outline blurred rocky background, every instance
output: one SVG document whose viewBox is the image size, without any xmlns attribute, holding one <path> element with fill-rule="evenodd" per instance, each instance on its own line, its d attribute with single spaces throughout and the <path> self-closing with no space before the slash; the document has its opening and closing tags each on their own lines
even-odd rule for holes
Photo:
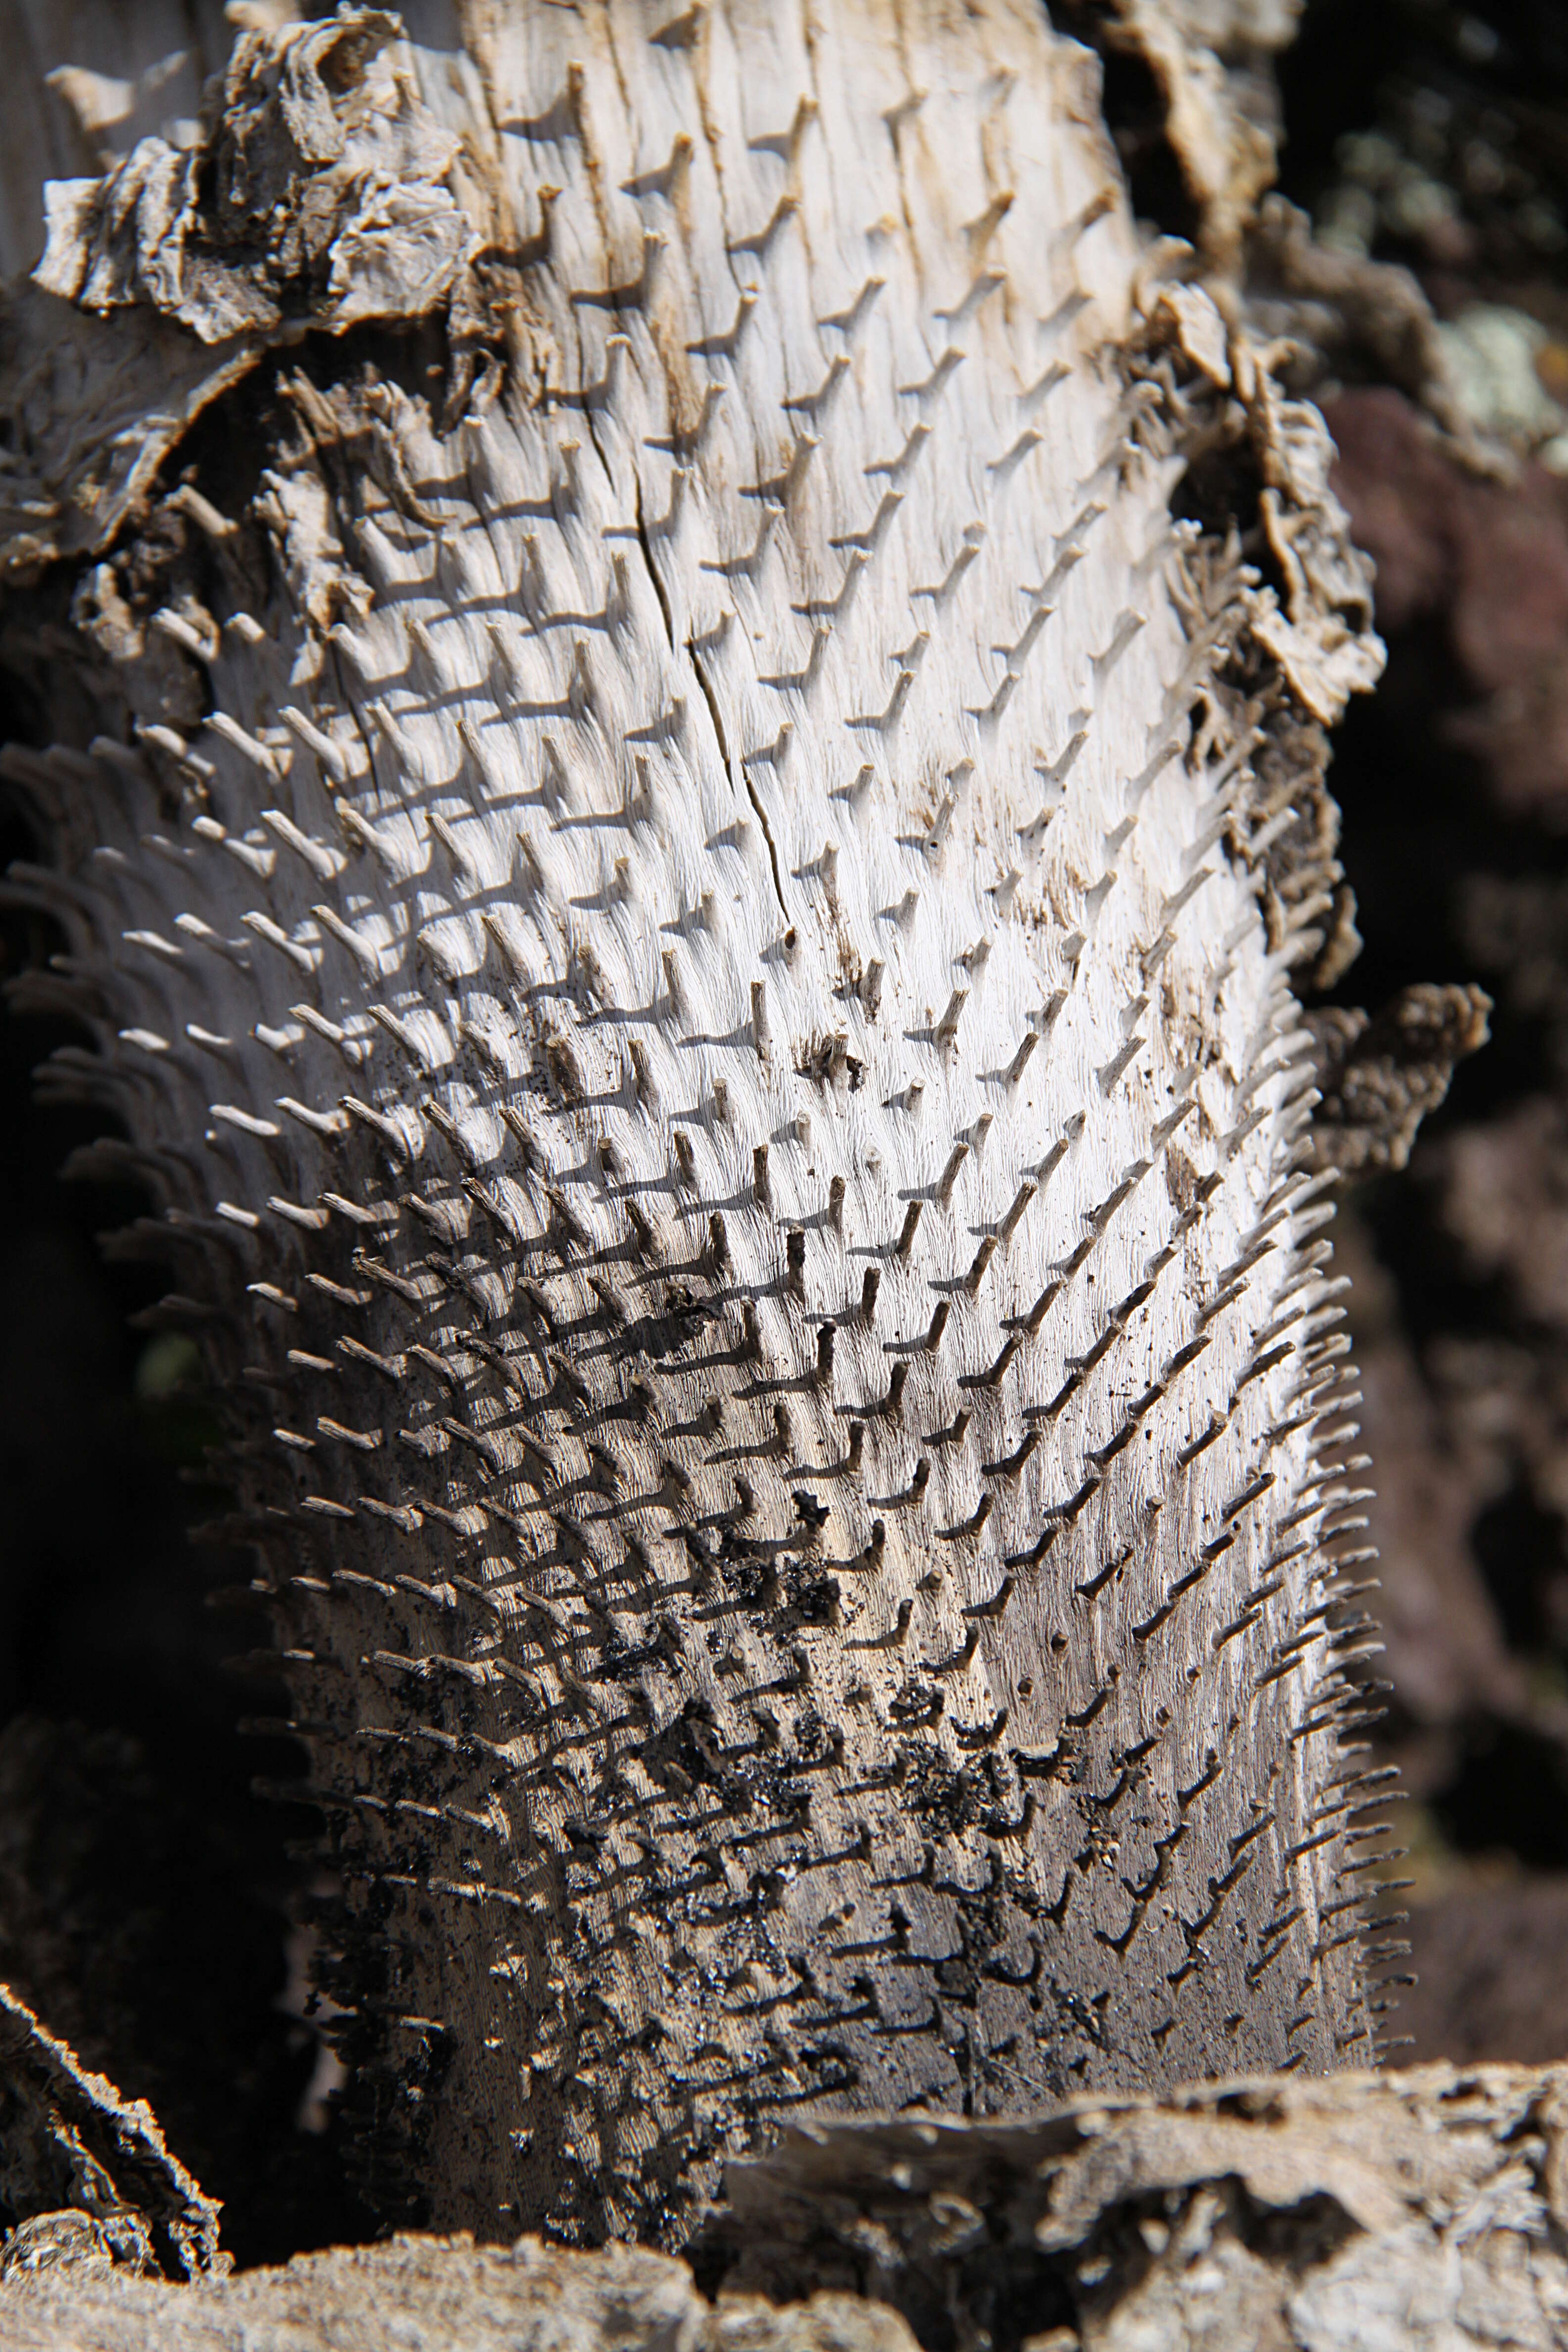
<svg viewBox="0 0 1568 2352">
<path fill-rule="evenodd" d="M 1279 152 L 1279 186 L 1247 248 L 1244 287 L 1255 324 L 1294 342 L 1297 385 L 1324 405 L 1340 447 L 1339 488 L 1378 568 L 1377 611 L 1391 658 L 1380 692 L 1356 703 L 1337 740 L 1332 777 L 1365 947 L 1322 1007 L 1384 1006 L 1413 983 L 1480 982 L 1495 1000 L 1491 1044 L 1467 1061 L 1406 1165 L 1346 1180 L 1341 1230 L 1374 1469 L 1390 1706 L 1384 1743 L 1405 1773 L 1414 1988 L 1403 2007 L 1408 2057 L 1550 2059 L 1568 2045 L 1568 13 L 1558 0 L 1309 0 L 1295 31 L 1291 0 L 1184 0 L 1177 11 L 1219 46 L 1232 103 Z M 296 1821 L 252 1795 L 251 1780 L 288 1768 L 238 1724 L 271 1704 L 219 1669 L 266 1637 L 243 1611 L 200 1608 L 203 1591 L 245 1579 L 245 1560 L 187 1537 L 225 1509 L 205 1451 L 220 1433 L 187 1335 L 147 1326 L 157 1272 L 100 1255 L 94 1236 L 136 1215 L 131 1173 L 77 1112 L 34 1101 L 32 1068 L 70 1033 L 49 1012 L 46 939 L 23 912 L 2 915 L 0 964 L 16 1015 L 0 1026 L 0 1973 L 129 2095 L 151 2098 L 174 2148 L 227 2208 L 225 2240 L 242 2264 L 368 2234 L 373 2225 L 343 2180 L 290 1909 Z M 1196 235 L 1196 212 L 1163 130 L 1165 100 L 1132 31 L 1145 0 L 1066 0 L 1053 13 L 1103 49 L 1110 109 L 1141 210 L 1171 234 Z M 0 712 L 0 734 L 29 739 L 27 710 Z M 29 851 L 15 828 L 0 837 L 0 864 Z"/>
<path fill-rule="evenodd" d="M 1409 2056 L 1543 2058 L 1568 2052 L 1568 13 L 1551 0 L 1453 6 L 1437 0 L 1314 0 L 1279 64 L 1282 196 L 1310 217 L 1321 298 L 1360 288 L 1299 365 L 1340 446 L 1337 485 L 1377 569 L 1376 615 L 1390 651 L 1386 677 L 1341 730 L 1331 775 L 1365 948 L 1335 995 L 1374 1005 L 1414 981 L 1479 981 L 1495 999 L 1490 1045 L 1460 1066 L 1447 1105 L 1423 1129 L 1407 1169 L 1347 1188 L 1338 1249 L 1355 1280 L 1352 1309 L 1373 1478 L 1391 1704 L 1384 1737 L 1408 1787 L 1414 1989 L 1402 2007 Z M 1277 206 L 1266 226 L 1260 302 L 1278 301 L 1284 332 L 1310 327 L 1312 291 L 1277 261 L 1298 226 Z M 1413 279 L 1434 325 L 1390 337 Z"/>
</svg>

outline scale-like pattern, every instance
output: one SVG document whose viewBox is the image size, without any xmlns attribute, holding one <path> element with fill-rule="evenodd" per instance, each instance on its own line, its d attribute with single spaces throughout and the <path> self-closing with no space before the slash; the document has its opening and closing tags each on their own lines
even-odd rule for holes
<svg viewBox="0 0 1568 2352">
<path fill-rule="evenodd" d="M 37 884 L 74 935 L 57 985 L 93 1022 L 100 1051 L 56 1056 L 57 1083 L 111 1095 L 187 1269 L 166 1313 L 204 1326 L 247 1430 L 231 1457 L 339 1882 L 325 1970 L 374 2138 L 445 2223 L 679 2236 L 720 2157 L 801 2104 L 1017 2109 L 1089 2084 L 1152 2085 L 1215 2066 L 1329 2068 L 1372 2053 L 1358 1945 L 1369 1780 L 1341 1744 L 1362 1700 L 1348 1395 L 1319 1184 L 1292 1171 L 1312 1095 L 1287 973 L 1315 911 L 1270 948 L 1259 911 L 1248 715 L 1211 683 L 1242 626 L 1236 568 L 1170 519 L 1185 461 L 1175 373 L 1139 368 L 1138 239 L 1102 136 L 1090 61 L 1026 5 L 727 0 L 670 18 L 616 1 L 469 12 L 464 56 L 413 53 L 422 101 L 462 135 L 468 207 L 487 206 L 510 339 L 449 428 L 384 374 L 304 359 L 251 514 L 226 520 L 186 490 L 215 584 L 152 625 L 211 715 L 10 762 L 58 809 L 92 789 L 100 844 Z M 83 589 L 102 644 L 110 567 Z"/>
</svg>

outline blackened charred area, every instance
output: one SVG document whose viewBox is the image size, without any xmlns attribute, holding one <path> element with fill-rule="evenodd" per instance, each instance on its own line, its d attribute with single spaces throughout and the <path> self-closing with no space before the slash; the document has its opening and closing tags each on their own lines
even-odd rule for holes
<svg viewBox="0 0 1568 2352">
<path fill-rule="evenodd" d="M 953 1766 L 931 1739 L 915 1739 L 901 1743 L 895 1759 L 902 1801 L 931 1839 L 960 1836 L 972 1828 L 1001 1792 L 990 1785 L 994 1773 L 994 1760 L 987 1757 L 977 1765 Z"/>
<path fill-rule="evenodd" d="M 408 1915 L 395 1916 L 392 1889 L 362 1871 L 357 1879 L 347 1876 L 304 1906 L 306 1919 L 320 1939 L 316 1971 L 321 1992 L 342 2011 L 331 2026 L 331 2042 L 347 2077 L 333 2105 L 338 2199 L 348 2207 L 362 2240 L 375 2227 L 418 2228 L 427 2216 L 422 2200 L 410 2190 L 421 2144 L 431 2129 L 431 2105 L 450 2061 L 446 2034 L 435 2021 L 404 2020 L 397 2015 L 396 1978 L 407 1974 L 407 1957 L 399 1951 L 399 1932 L 409 1932 Z M 338 1857 L 343 1873 L 363 1864 L 359 1849 L 344 1849 Z M 435 1935 L 443 1928 L 428 1906 L 414 1924 Z"/>
<path fill-rule="evenodd" d="M 1053 2168 L 1048 2157 L 1032 2179 L 1034 2149 L 997 2146 L 995 2160 L 958 2170 L 935 2155 L 926 2174 L 919 2163 L 894 2163 L 886 2178 L 876 2178 L 875 2158 L 851 2158 L 843 2180 L 773 2183 L 766 2210 L 719 2214 L 687 2252 L 706 2294 L 759 2293 L 786 2304 L 808 2277 L 816 2289 L 869 2295 L 900 2312 L 926 2352 L 956 2352 L 983 2340 L 998 2352 L 1020 2352 L 1026 2343 L 1069 2344 L 1148 2286 L 1168 2247 L 1218 2241 L 1300 2279 L 1331 2259 L 1356 2232 L 1356 2225 L 1331 2194 L 1309 2195 L 1284 2208 L 1264 2204 L 1235 2179 L 1214 2189 L 1133 2189 L 1111 2196 L 1068 2248 L 1057 2252 L 1045 2206 Z"/>
</svg>

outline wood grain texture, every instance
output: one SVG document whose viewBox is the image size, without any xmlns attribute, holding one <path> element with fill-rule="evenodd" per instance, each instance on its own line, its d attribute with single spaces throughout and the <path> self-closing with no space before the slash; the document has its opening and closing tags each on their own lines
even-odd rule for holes
<svg viewBox="0 0 1568 2352">
<path fill-rule="evenodd" d="M 81 570 L 63 747 L 5 756 L 56 824 L 57 865 L 22 879 L 71 935 L 54 988 L 95 1034 L 49 1066 L 54 1087 L 114 1102 L 161 1204 L 140 1243 L 176 1254 L 169 1320 L 200 1328 L 235 1412 L 232 1468 L 338 1882 L 321 1963 L 383 2201 L 479 2231 L 683 2237 L 721 2163 L 802 2105 L 1019 2111 L 1085 2085 L 1158 2085 L 1223 2064 L 1327 2070 L 1373 2054 L 1360 1922 L 1384 1824 L 1352 1734 L 1367 1704 L 1359 1476 L 1322 1185 L 1296 1164 L 1313 1095 L 1290 978 L 1331 926 L 1321 730 L 1378 663 L 1316 420 L 1134 229 L 1100 116 L 1093 62 L 1020 0 L 657 8 L 469 7 L 460 50 L 398 49 L 352 11 L 321 101 L 360 156 L 377 106 L 428 171 L 412 215 L 354 177 L 350 246 L 268 245 L 265 294 L 283 329 L 329 295 L 370 319 L 403 238 L 468 222 L 444 408 L 409 364 L 306 346 L 268 411 L 255 496 L 230 516 L 185 489 L 159 510 L 177 552 L 132 577 L 119 555 Z M 49 281 L 123 320 L 189 319 L 226 229 L 210 173 L 158 216 L 160 278 L 113 187 L 74 200 Z M 281 98 L 304 88 L 296 32 L 261 36 L 213 153 L 279 172 L 308 218 L 329 201 Z M 1261 472 L 1255 567 L 1172 506 L 1230 449 Z"/>
</svg>

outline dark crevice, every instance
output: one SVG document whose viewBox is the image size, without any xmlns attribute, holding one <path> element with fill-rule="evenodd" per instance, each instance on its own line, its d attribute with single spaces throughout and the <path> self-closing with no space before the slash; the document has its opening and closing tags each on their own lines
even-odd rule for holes
<svg viewBox="0 0 1568 2352">
<path fill-rule="evenodd" d="M 1434 1814 L 1448 1840 L 1461 1853 L 1509 1854 L 1527 1869 L 1568 1871 L 1568 1773 L 1559 1744 L 1515 1725 L 1484 1722 L 1469 1727 L 1455 1774 L 1433 1804 Z"/>
<path fill-rule="evenodd" d="M 695 642 L 689 640 L 687 648 L 700 687 L 708 706 L 721 757 L 732 778 L 736 772 L 731 755 L 716 692 Z M 762 830 L 768 851 L 775 895 L 781 911 L 787 922 L 788 909 L 782 888 L 782 877 L 777 853 L 764 809 L 751 777 L 742 764 L 741 778 Z"/>
<path fill-rule="evenodd" d="M 1113 0 L 1050 0 L 1048 14 L 1056 29 L 1089 47 L 1102 63 L 1104 119 L 1126 177 L 1133 213 L 1165 234 L 1197 243 L 1202 225 L 1201 212 L 1188 187 L 1168 131 L 1168 108 L 1163 89 L 1121 20 Z"/>
<path fill-rule="evenodd" d="M 658 602 L 667 638 L 673 652 L 675 646 L 672 614 L 667 593 L 653 557 L 652 546 L 642 499 L 640 478 L 634 474 L 634 488 L 637 533 L 645 568 Z"/>
</svg>

